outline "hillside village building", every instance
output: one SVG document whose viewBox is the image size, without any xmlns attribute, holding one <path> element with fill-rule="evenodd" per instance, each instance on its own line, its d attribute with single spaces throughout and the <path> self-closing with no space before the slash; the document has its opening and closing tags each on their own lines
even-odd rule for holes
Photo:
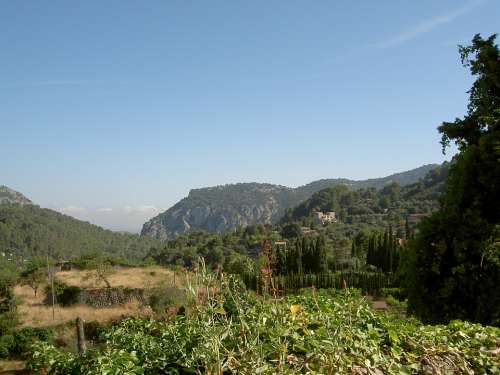
<svg viewBox="0 0 500 375">
<path fill-rule="evenodd" d="M 327 223 L 337 222 L 336 213 L 334 212 L 325 212 L 327 213 L 319 212 L 314 212 L 314 219 L 316 224 L 321 224 L 323 225 Z"/>
</svg>

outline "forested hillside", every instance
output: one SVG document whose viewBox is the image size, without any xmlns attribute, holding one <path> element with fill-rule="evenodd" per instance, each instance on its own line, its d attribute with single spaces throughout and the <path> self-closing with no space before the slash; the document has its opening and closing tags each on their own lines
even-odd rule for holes
<svg viewBox="0 0 500 375">
<path fill-rule="evenodd" d="M 346 186 L 353 190 L 370 187 L 376 189 L 395 183 L 402 186 L 416 182 L 438 165 L 425 165 L 418 168 L 384 177 L 358 181 L 346 179 L 323 179 L 295 188 L 269 184 L 251 183 L 244 183 L 191 190 L 188 196 L 163 213 L 153 218 L 143 225 L 142 234 L 164 240 L 195 230 L 203 230 L 222 233 L 232 231 L 239 227 L 244 227 L 256 224 L 273 224 L 279 221 L 288 209 L 296 206 L 316 192 L 325 188 L 340 185 Z"/>
<path fill-rule="evenodd" d="M 0 204 L 0 248 L 2 252 L 15 254 L 17 256 L 29 257 L 37 255 L 45 256 L 47 254 L 56 259 L 60 258 L 67 259 L 73 256 L 88 252 L 105 252 L 132 260 L 140 260 L 152 246 L 157 245 L 157 241 L 151 238 L 130 234 L 116 233 L 57 212 L 34 205 Z"/>
<path fill-rule="evenodd" d="M 411 214 L 428 214 L 439 207 L 438 197 L 442 194 L 448 170 L 448 163 L 429 171 L 425 177 L 410 185 L 402 186 L 395 182 L 389 184 L 378 190 L 372 187 L 355 190 L 346 185 L 337 185 L 317 192 L 308 199 L 296 207 L 287 211 L 282 221 L 283 223 L 300 222 L 305 225 L 309 225 L 314 222 L 313 218 L 314 212 L 327 212 L 332 211 L 336 212 L 338 220 L 344 224 L 363 223 L 378 223 L 383 226 L 389 223 L 396 224 Z"/>
</svg>

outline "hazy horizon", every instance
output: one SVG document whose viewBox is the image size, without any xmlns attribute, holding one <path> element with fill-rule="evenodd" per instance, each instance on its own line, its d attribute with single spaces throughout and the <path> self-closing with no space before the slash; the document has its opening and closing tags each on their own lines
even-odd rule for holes
<svg viewBox="0 0 500 375">
<path fill-rule="evenodd" d="M 476 32 L 486 36 L 498 31 L 499 1 L 433 1 L 416 2 L 365 3 L 339 2 L 212 2 L 208 4 L 152 1 L 145 4 L 128 2 L 38 3 L 4 2 L 0 16 L 0 54 L 3 68 L 0 72 L 0 158 L 0 183 L 22 192 L 35 203 L 114 230 L 131 230 L 186 196 L 191 188 L 242 182 L 265 182 L 294 187 L 324 178 L 361 179 L 379 177 L 450 159 L 452 152 L 442 156 L 437 127 L 444 121 L 452 121 L 465 112 L 472 76 L 461 66 L 457 44 L 468 44 Z"/>
</svg>

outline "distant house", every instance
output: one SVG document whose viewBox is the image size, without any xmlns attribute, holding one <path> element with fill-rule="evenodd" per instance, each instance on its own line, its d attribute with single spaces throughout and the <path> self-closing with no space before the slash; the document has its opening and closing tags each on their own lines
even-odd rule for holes
<svg viewBox="0 0 500 375">
<path fill-rule="evenodd" d="M 334 212 L 325 212 L 327 213 L 319 212 L 314 212 L 314 220 L 316 224 L 320 224 L 323 225 L 327 223 L 337 222 L 336 213 Z"/>
</svg>

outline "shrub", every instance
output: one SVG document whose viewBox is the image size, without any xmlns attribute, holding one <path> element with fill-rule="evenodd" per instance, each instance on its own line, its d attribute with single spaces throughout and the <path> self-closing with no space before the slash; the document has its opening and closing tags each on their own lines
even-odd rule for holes
<svg viewBox="0 0 500 375">
<path fill-rule="evenodd" d="M 63 289 L 62 293 L 58 296 L 58 301 L 61 305 L 66 306 L 75 305 L 78 301 L 79 296 L 81 291 L 81 288 L 76 286 L 68 286 Z"/>
<path fill-rule="evenodd" d="M 26 327 L 14 333 L 14 344 L 11 349 L 11 355 L 23 356 L 28 353 L 32 344 L 36 341 L 41 341 L 51 343 L 54 341 L 54 333 L 52 329 L 46 328 L 40 328 Z"/>
<path fill-rule="evenodd" d="M 407 294 L 405 290 L 401 288 L 382 288 L 380 291 L 380 296 L 384 297 L 388 297 L 391 296 L 395 299 L 399 301 L 403 301 L 407 298 Z"/>
<path fill-rule="evenodd" d="M 77 286 L 69 286 L 57 280 L 54 280 L 54 290 L 56 303 L 58 303 L 64 306 L 70 306 L 78 303 L 79 296 L 81 292 L 81 288 Z M 49 284 L 45 289 L 46 298 L 45 303 L 52 303 L 52 290 Z"/>
<path fill-rule="evenodd" d="M 153 291 L 149 298 L 149 304 L 154 312 L 158 314 L 164 313 L 167 307 L 174 305 L 180 305 L 186 303 L 186 297 L 183 291 L 173 287 L 168 287 L 166 288 L 158 288 Z"/>
<path fill-rule="evenodd" d="M 14 345 L 14 336 L 10 335 L 2 335 L 4 336 L 0 336 L 0 358 L 8 358 L 10 355 L 11 350 Z"/>
<path fill-rule="evenodd" d="M 87 340 L 96 342 L 99 341 L 100 334 L 103 329 L 103 325 L 97 321 L 90 321 L 84 323 L 84 331 L 85 337 Z"/>
<path fill-rule="evenodd" d="M 15 310 L 11 310 L 0 314 L 0 336 L 5 335 L 12 333 L 13 329 L 19 324 L 19 317 L 16 311 Z"/>
</svg>

